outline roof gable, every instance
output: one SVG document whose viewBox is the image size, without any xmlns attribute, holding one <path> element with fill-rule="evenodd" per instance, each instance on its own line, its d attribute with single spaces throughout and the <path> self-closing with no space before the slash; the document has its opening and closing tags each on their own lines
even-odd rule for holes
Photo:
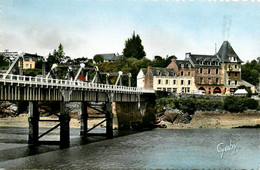
<svg viewBox="0 0 260 170">
<path fill-rule="evenodd" d="M 238 56 L 234 50 L 231 45 L 228 41 L 224 41 L 219 50 L 218 53 L 217 53 L 222 60 L 222 62 L 236 62 L 241 63 L 243 62 Z"/>
</svg>

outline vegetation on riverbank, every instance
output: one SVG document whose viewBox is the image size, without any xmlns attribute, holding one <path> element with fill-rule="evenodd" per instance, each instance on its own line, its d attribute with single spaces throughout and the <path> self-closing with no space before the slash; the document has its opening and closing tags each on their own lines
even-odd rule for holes
<svg viewBox="0 0 260 170">
<path fill-rule="evenodd" d="M 165 107 L 173 109 L 178 109 L 185 113 L 194 114 L 196 110 L 197 111 L 224 111 L 235 112 L 235 113 L 239 112 L 243 112 L 248 109 L 255 110 L 260 109 L 258 102 L 259 101 L 250 98 L 244 97 L 240 97 L 228 96 L 223 100 L 210 100 L 206 98 L 161 98 L 156 100 L 156 109 L 161 110 Z"/>
</svg>

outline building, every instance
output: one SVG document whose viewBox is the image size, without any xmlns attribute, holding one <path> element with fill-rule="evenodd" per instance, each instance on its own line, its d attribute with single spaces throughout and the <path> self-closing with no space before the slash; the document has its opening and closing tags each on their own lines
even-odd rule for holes
<svg viewBox="0 0 260 170">
<path fill-rule="evenodd" d="M 144 88 L 145 84 L 145 75 L 147 71 L 147 68 L 141 68 L 137 76 L 137 87 L 142 88 Z"/>
<path fill-rule="evenodd" d="M 221 60 L 221 66 L 223 78 L 223 82 L 225 87 L 224 91 L 228 94 L 233 94 L 236 90 L 238 86 L 242 86 L 243 85 L 250 88 L 253 93 L 255 93 L 255 86 L 254 86 L 247 82 L 241 79 L 241 63 L 243 62 L 235 52 L 231 45 L 228 41 L 224 41 L 217 54 Z"/>
<path fill-rule="evenodd" d="M 113 53 L 110 53 L 106 54 L 95 54 L 98 55 L 103 56 L 104 60 L 104 62 L 112 62 L 120 59 L 124 56 L 122 55 L 121 55 Z"/>
<path fill-rule="evenodd" d="M 35 69 L 36 62 L 39 60 L 43 60 L 43 56 L 38 56 L 40 55 L 34 54 L 24 53 L 22 60 L 20 60 L 18 61 L 18 65 L 19 69 L 21 67 L 24 69 Z"/>
<path fill-rule="evenodd" d="M 166 68 L 152 67 L 148 66 L 146 71 L 145 78 L 145 82 L 144 87 L 147 89 L 152 89 L 156 91 L 165 91 L 173 93 L 192 93 L 193 90 L 195 90 L 195 86 L 193 77 L 189 76 L 178 76 L 174 70 L 175 69 L 170 68 Z"/>
<path fill-rule="evenodd" d="M 196 54 L 186 53 L 184 60 L 178 60 L 177 61 L 175 57 L 170 64 L 165 68 L 158 68 L 148 67 L 146 73 L 140 71 L 138 75 L 139 77 L 145 75 L 144 79 L 144 87 L 150 89 L 160 91 L 166 91 L 176 93 L 191 93 L 200 92 L 208 94 L 217 94 L 228 95 L 232 94 L 237 90 L 239 86 L 245 86 L 250 88 L 253 93 L 255 93 L 255 86 L 241 79 L 241 63 L 243 62 L 235 52 L 231 45 L 228 41 L 224 41 L 222 45 L 217 53 L 213 55 Z M 138 83 L 141 87 L 142 86 L 141 82 Z"/>
</svg>

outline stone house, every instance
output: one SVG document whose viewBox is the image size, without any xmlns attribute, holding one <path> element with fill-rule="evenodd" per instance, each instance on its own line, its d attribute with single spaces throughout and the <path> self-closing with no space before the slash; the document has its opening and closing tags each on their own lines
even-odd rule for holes
<svg viewBox="0 0 260 170">
<path fill-rule="evenodd" d="M 152 67 L 148 66 L 147 69 L 145 76 L 145 82 L 144 87 L 147 89 L 152 89 L 156 91 L 165 91 L 173 93 L 191 93 L 195 88 L 194 79 L 190 76 L 178 76 L 174 70 L 175 69 L 170 68 L 166 68 Z"/>
</svg>

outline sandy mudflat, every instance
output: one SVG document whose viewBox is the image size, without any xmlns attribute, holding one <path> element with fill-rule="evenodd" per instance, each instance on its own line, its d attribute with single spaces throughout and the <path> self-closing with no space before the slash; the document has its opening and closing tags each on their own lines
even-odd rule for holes
<svg viewBox="0 0 260 170">
<path fill-rule="evenodd" d="M 238 113 L 216 114 L 207 114 L 201 113 L 203 114 L 195 114 L 193 117 L 192 121 L 188 124 L 182 124 L 180 123 L 178 124 L 166 122 L 168 130 L 169 129 L 187 129 L 208 128 L 230 128 L 242 126 L 251 126 L 260 125 L 260 114 L 248 114 Z M 14 117 L 0 118 L 0 126 L 9 126 L 28 127 L 28 114 L 22 114 L 17 117 Z M 79 119 L 73 118 L 72 118 L 70 122 L 70 127 L 73 128 L 78 128 L 80 127 L 80 123 Z M 45 122 L 45 121 L 39 123 L 40 127 L 51 127 L 55 126 L 58 122 Z M 88 122 L 88 126 L 91 127 L 99 123 L 99 122 L 104 119 L 89 119 Z M 55 118 L 45 117 L 41 117 L 41 119 L 53 119 Z M 101 124 L 105 126 L 105 123 Z"/>
<path fill-rule="evenodd" d="M 17 117 L 14 117 L 0 118 L 0 126 L 13 126 L 24 127 L 28 127 L 28 114 L 22 114 Z M 79 128 L 80 126 L 80 121 L 78 119 L 72 118 L 70 122 L 70 127 L 73 128 Z M 39 122 L 39 126 L 42 127 L 51 127 L 55 126 L 58 122 L 47 122 L 43 121 L 45 122 Z M 95 125 L 93 124 L 98 124 L 99 122 L 103 120 L 104 119 L 89 119 L 88 122 L 88 126 L 91 127 Z M 56 118 L 45 117 L 41 117 L 41 119 L 54 119 Z M 105 123 L 102 124 L 105 125 Z"/>
<path fill-rule="evenodd" d="M 167 127 L 167 128 L 172 129 L 188 129 L 207 128 L 227 128 L 225 129 L 243 126 L 251 126 L 260 125 L 260 114 L 254 113 L 250 114 L 238 113 L 215 114 L 207 114 L 201 113 L 203 114 L 198 114 L 194 115 L 192 121 L 188 124 L 174 124 L 167 122 L 166 121 Z"/>
</svg>

